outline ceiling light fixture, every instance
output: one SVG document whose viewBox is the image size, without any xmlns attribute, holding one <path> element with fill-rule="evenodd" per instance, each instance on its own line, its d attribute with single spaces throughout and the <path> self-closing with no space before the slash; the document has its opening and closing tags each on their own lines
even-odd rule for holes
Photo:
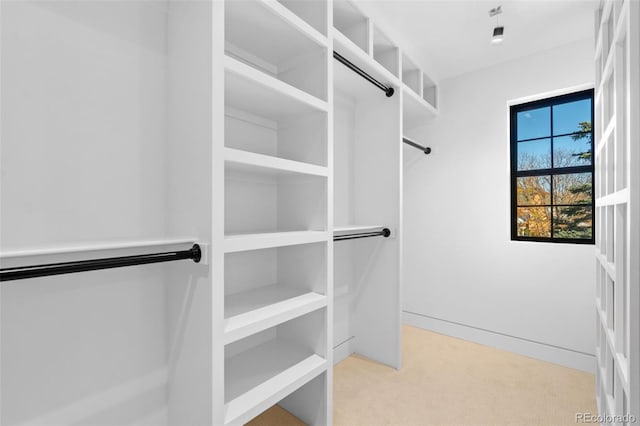
<svg viewBox="0 0 640 426">
<path fill-rule="evenodd" d="M 498 7 L 492 8 L 489 12 L 489 17 L 496 17 L 496 25 L 493 30 L 493 36 L 492 34 L 491 44 L 496 45 L 502 43 L 504 38 L 504 26 L 500 26 L 498 17 L 502 12 L 501 6 L 496 6 Z"/>
</svg>

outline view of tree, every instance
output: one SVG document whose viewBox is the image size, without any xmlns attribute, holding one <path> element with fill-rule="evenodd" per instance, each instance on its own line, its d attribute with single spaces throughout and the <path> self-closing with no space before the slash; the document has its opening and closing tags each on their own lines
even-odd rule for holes
<svg viewBox="0 0 640 426">
<path fill-rule="evenodd" d="M 550 176 L 517 177 L 517 231 L 519 236 L 551 238 L 551 230 L 552 216 L 553 214 L 553 238 L 575 238 L 590 239 L 592 235 L 592 173 L 574 173 L 558 175 Z M 576 157 L 581 164 L 590 164 L 592 160 L 591 149 L 591 122 L 580 122 L 576 133 L 570 137 L 575 141 L 586 142 L 589 149 L 583 152 L 576 152 L 560 149 L 554 151 L 554 167 L 575 167 Z M 523 170 L 532 170 L 544 168 L 542 164 L 548 164 L 548 159 L 541 154 L 521 153 L 518 157 L 518 169 Z M 553 182 L 553 195 L 550 191 Z"/>
<path fill-rule="evenodd" d="M 591 205 L 593 194 L 592 181 L 592 177 L 591 173 L 583 173 L 578 181 L 573 182 L 565 187 L 566 201 L 561 201 L 562 204 L 574 204 L 570 207 L 556 207 L 557 212 L 554 216 L 554 236 L 561 238 L 584 238 L 588 239 L 592 237 L 592 221 L 593 221 Z M 589 165 L 592 161 L 592 122 L 580 122 L 578 126 L 581 133 L 577 133 L 571 136 L 574 141 L 586 140 L 589 150 L 583 152 L 571 154 L 572 156 L 577 157 L 579 161 Z"/>
<path fill-rule="evenodd" d="M 577 125 L 580 127 L 578 131 L 584 133 L 578 133 L 571 136 L 574 141 L 578 141 L 586 138 L 589 146 L 592 144 L 592 139 L 591 135 L 592 127 L 591 122 L 581 122 Z M 572 155 L 579 157 L 578 158 L 587 161 L 585 162 L 590 162 L 592 157 L 591 150 L 583 152 Z"/>
</svg>

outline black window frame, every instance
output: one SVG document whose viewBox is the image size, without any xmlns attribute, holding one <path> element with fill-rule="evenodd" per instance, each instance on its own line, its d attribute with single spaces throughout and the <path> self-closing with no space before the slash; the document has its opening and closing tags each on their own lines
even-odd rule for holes
<svg viewBox="0 0 640 426">
<path fill-rule="evenodd" d="M 594 89 L 588 89 L 510 106 L 510 150 L 511 214 L 511 241 L 522 241 L 581 244 L 595 244 L 596 221 L 595 194 L 595 146 Z M 582 173 L 591 172 L 591 196 L 592 226 L 591 239 L 577 238 L 553 238 L 554 227 L 553 220 L 553 176 L 565 174 Z M 591 99 L 591 164 L 559 168 L 553 167 L 553 142 L 554 138 L 589 132 L 575 132 L 565 135 L 553 135 L 553 106 L 584 99 Z M 518 206 L 517 197 L 517 178 L 527 176 L 551 176 L 550 203 L 541 207 L 551 207 L 551 237 L 539 237 L 519 236 L 517 228 L 517 210 Z M 518 142 L 538 140 L 550 138 L 551 150 L 551 167 L 545 169 L 518 171 L 517 159 L 517 152 Z M 550 107 L 550 136 L 535 138 L 518 141 L 517 136 L 517 113 L 535 109 Z"/>
</svg>

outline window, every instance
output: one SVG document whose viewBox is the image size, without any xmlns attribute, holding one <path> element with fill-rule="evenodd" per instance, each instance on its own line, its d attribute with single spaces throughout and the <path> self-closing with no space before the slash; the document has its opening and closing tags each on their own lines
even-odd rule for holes
<svg viewBox="0 0 640 426">
<path fill-rule="evenodd" d="M 594 209 L 593 188 L 594 184 L 593 107 L 593 89 L 513 106 L 510 111 L 511 181 L 511 230 L 512 240 L 594 244 Z"/>
</svg>

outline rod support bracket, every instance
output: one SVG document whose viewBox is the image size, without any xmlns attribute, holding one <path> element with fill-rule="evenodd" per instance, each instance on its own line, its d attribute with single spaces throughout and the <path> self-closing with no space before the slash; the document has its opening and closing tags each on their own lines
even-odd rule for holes
<svg viewBox="0 0 640 426">
<path fill-rule="evenodd" d="M 199 245 L 198 244 L 194 244 L 190 250 L 191 254 L 191 258 L 195 263 L 199 263 L 201 261 L 202 257 L 202 251 Z"/>
<path fill-rule="evenodd" d="M 388 97 L 392 97 L 394 95 L 395 91 L 393 87 L 388 87 L 385 91 L 386 96 Z"/>
</svg>

